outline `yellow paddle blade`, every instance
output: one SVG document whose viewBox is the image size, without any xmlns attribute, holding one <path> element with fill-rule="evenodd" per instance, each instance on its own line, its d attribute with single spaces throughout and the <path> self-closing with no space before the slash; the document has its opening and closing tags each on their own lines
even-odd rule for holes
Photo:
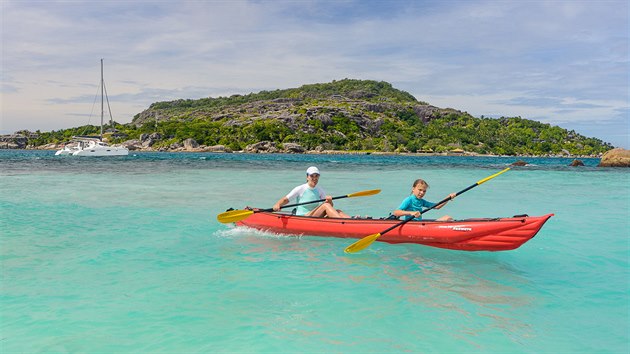
<svg viewBox="0 0 630 354">
<path fill-rule="evenodd" d="M 361 239 L 347 247 L 344 251 L 346 253 L 355 253 L 360 251 L 366 248 L 372 244 L 377 238 L 381 236 L 381 233 L 376 233 L 378 234 L 373 234 L 365 237 Z"/>
<path fill-rule="evenodd" d="M 483 179 L 477 182 L 477 185 L 479 185 L 495 177 L 496 177 L 501 174 L 511 169 L 509 168 L 507 168 L 503 170 L 490 176 Z"/>
<path fill-rule="evenodd" d="M 229 223 L 236 222 L 242 220 L 246 218 L 254 213 L 252 210 L 231 210 L 217 215 L 217 220 L 222 223 Z"/>
<path fill-rule="evenodd" d="M 373 190 L 369 190 L 358 192 L 352 193 L 347 195 L 347 197 L 355 197 L 368 196 L 380 193 L 382 191 L 379 189 L 375 189 Z"/>
</svg>

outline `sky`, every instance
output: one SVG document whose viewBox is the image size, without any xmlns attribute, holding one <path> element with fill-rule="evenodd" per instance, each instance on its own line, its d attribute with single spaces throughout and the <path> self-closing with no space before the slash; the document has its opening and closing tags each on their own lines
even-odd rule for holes
<svg viewBox="0 0 630 354">
<path fill-rule="evenodd" d="M 113 118 L 120 123 L 127 123 L 154 102 L 253 93 L 345 79 L 385 81 L 431 105 L 465 111 L 476 117 L 520 117 L 554 125 L 630 149 L 630 117 L 629 6 L 627 0 L 525 0 L 454 0 L 422 1 L 373 0 L 177 1 L 123 0 L 59 1 L 1 0 L 1 69 L 0 134 L 9 134 L 22 129 L 50 131 L 100 122 L 100 101 L 97 97 L 100 81 L 100 59 L 104 59 L 105 82 Z"/>
</svg>

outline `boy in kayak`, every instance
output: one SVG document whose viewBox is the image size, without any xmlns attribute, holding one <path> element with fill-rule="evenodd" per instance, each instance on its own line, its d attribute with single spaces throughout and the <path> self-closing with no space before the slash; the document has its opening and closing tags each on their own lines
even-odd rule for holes
<svg viewBox="0 0 630 354">
<path fill-rule="evenodd" d="M 397 217 L 405 216 L 407 219 L 412 217 L 416 220 L 422 220 L 422 216 L 421 211 L 426 208 L 430 208 L 437 205 L 424 199 L 423 198 L 429 186 L 427 182 L 421 179 L 417 179 L 413 184 L 412 188 L 411 195 L 402 202 L 398 209 L 393 212 L 393 215 Z M 454 219 L 448 215 L 446 215 L 435 220 L 439 221 L 450 221 Z M 435 209 L 439 209 L 446 205 L 449 202 L 447 201 L 435 207 Z M 451 193 L 449 196 L 450 200 L 454 199 L 457 193 Z"/>
<path fill-rule="evenodd" d="M 280 199 L 273 207 L 273 211 L 279 211 L 283 205 L 287 204 L 290 200 L 294 199 L 298 203 L 308 202 L 323 199 L 327 199 L 324 203 L 318 205 L 315 203 L 297 206 L 296 215 L 319 217 L 349 218 L 351 217 L 338 209 L 334 208 L 331 196 L 327 196 L 323 190 L 317 186 L 320 175 L 319 168 L 312 166 L 306 170 L 306 183 L 296 187 L 288 194 Z"/>
</svg>

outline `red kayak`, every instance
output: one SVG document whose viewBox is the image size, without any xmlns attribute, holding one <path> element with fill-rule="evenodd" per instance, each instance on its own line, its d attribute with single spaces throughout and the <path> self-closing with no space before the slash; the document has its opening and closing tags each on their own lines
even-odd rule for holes
<svg viewBox="0 0 630 354">
<path fill-rule="evenodd" d="M 553 214 L 549 214 L 542 216 L 529 216 L 525 215 L 502 218 L 486 218 L 445 221 L 424 220 L 420 221 L 411 221 L 381 236 L 378 241 L 393 243 L 414 243 L 441 248 L 469 251 L 499 251 L 516 249 L 535 236 L 545 223 Z M 289 235 L 309 235 L 359 239 L 369 235 L 379 233 L 400 222 L 401 220 L 361 218 L 357 219 L 329 218 L 321 218 L 293 215 L 284 213 L 256 212 L 254 214 L 236 223 L 237 226 L 244 226 L 260 230 Z"/>
</svg>

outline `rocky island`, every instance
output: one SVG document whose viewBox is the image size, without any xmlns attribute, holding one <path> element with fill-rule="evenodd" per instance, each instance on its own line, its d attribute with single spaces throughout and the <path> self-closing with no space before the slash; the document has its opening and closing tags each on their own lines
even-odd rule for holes
<svg viewBox="0 0 630 354">
<path fill-rule="evenodd" d="M 296 88 L 214 98 L 188 99 L 154 103 L 126 124 L 115 123 L 104 136 L 110 143 L 123 145 L 131 150 L 152 151 L 194 151 L 272 153 L 396 153 L 537 156 L 599 156 L 614 147 L 596 138 L 590 138 L 562 128 L 519 117 L 479 118 L 453 108 L 439 108 L 418 100 L 409 93 L 393 88 L 391 84 L 377 81 L 345 79 L 328 83 L 306 85 Z M 99 127 L 87 125 L 80 127 L 49 132 L 21 132 L 0 138 L 0 148 L 54 149 L 77 135 L 97 134 Z"/>
</svg>

